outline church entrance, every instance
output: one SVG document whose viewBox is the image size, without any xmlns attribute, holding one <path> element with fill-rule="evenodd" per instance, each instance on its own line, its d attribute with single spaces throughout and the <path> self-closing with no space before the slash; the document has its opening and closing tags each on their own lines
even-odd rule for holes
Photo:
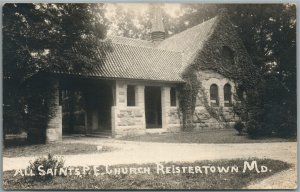
<svg viewBox="0 0 300 192">
<path fill-rule="evenodd" d="M 161 95 L 161 89 L 160 87 L 152 86 L 146 86 L 145 89 L 145 108 L 146 124 L 146 128 L 149 129 L 158 128 L 162 128 L 162 114 Z"/>
</svg>

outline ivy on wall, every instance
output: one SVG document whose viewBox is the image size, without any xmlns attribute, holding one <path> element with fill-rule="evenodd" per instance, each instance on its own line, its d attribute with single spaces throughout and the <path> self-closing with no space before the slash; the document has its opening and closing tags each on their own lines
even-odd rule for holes
<svg viewBox="0 0 300 192">
<path fill-rule="evenodd" d="M 183 129 L 186 130 L 190 129 L 194 127 L 193 120 L 193 116 L 195 109 L 197 96 L 199 92 L 203 97 L 204 105 L 210 115 L 220 122 L 226 123 L 226 119 L 225 119 L 221 108 L 210 107 L 203 88 L 200 81 L 197 77 L 197 71 L 211 70 L 222 75 L 236 83 L 236 87 L 243 86 L 247 94 L 251 92 L 260 79 L 259 75 L 252 62 L 250 57 L 247 53 L 242 41 L 238 38 L 238 35 L 234 27 L 230 21 L 226 12 L 222 12 L 218 17 L 216 22 L 213 27 L 213 32 L 206 42 L 201 50 L 199 51 L 197 56 L 185 70 L 182 76 L 188 82 L 180 87 L 179 88 L 180 109 L 182 112 Z M 233 63 L 223 59 L 222 56 L 222 47 L 228 47 L 233 52 Z M 239 115 L 243 112 L 246 105 L 241 105 L 237 106 L 233 106 L 233 111 Z M 234 97 L 237 98 L 236 94 Z"/>
</svg>

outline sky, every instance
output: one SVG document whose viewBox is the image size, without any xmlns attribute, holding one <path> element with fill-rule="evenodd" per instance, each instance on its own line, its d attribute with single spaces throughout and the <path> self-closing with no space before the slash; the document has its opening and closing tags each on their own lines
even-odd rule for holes
<svg viewBox="0 0 300 192">
<path fill-rule="evenodd" d="M 111 4 L 106 4 L 107 8 L 107 11 L 106 15 L 108 18 L 112 15 L 110 14 L 114 14 L 115 5 L 117 5 L 121 6 L 125 9 L 127 10 L 131 10 L 139 14 L 141 14 L 146 11 L 149 7 L 149 3 L 109 3 Z M 179 16 L 178 13 L 180 9 L 180 4 L 174 3 L 164 3 L 161 7 L 172 17 L 177 17 Z"/>
<path fill-rule="evenodd" d="M 105 4 L 106 11 L 105 15 L 108 20 L 113 21 L 113 17 L 117 17 L 116 7 L 119 6 L 123 8 L 123 10 L 128 11 L 132 11 L 137 15 L 143 15 L 149 8 L 149 3 L 109 3 Z M 169 16 L 175 18 L 180 16 L 180 8 L 181 4 L 171 3 L 163 3 L 165 4 L 161 4 L 161 8 L 165 10 Z M 118 31 L 118 27 L 116 23 L 111 23 L 108 28 L 107 33 L 109 35 L 116 35 L 121 31 Z M 142 27 L 139 23 L 137 19 L 133 18 L 132 17 L 132 22 L 134 23 L 137 28 Z"/>
</svg>

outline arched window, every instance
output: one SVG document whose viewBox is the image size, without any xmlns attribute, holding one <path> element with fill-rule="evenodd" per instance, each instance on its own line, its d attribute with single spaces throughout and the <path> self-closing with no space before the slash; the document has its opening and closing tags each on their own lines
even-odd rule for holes
<svg viewBox="0 0 300 192">
<path fill-rule="evenodd" d="M 227 83 L 227 84 L 224 85 L 224 106 L 226 107 L 230 107 L 232 103 L 231 94 L 231 85 Z"/>
<path fill-rule="evenodd" d="M 216 107 L 214 106 L 219 106 L 218 90 L 218 86 L 216 84 L 212 84 L 210 87 L 210 98 L 211 106 Z"/>
<path fill-rule="evenodd" d="M 222 60 L 227 63 L 230 64 L 234 64 L 234 54 L 232 50 L 228 47 L 227 46 L 223 46 L 222 48 L 221 57 L 222 55 Z"/>
</svg>

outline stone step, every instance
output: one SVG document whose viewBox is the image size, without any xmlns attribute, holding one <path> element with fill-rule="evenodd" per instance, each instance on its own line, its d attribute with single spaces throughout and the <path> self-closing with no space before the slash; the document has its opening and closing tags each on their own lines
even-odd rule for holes
<svg viewBox="0 0 300 192">
<path fill-rule="evenodd" d="M 106 130 L 104 131 L 100 131 L 88 133 L 87 136 L 94 137 L 109 138 L 113 137 L 112 136 L 112 132 L 110 130 Z"/>
</svg>

